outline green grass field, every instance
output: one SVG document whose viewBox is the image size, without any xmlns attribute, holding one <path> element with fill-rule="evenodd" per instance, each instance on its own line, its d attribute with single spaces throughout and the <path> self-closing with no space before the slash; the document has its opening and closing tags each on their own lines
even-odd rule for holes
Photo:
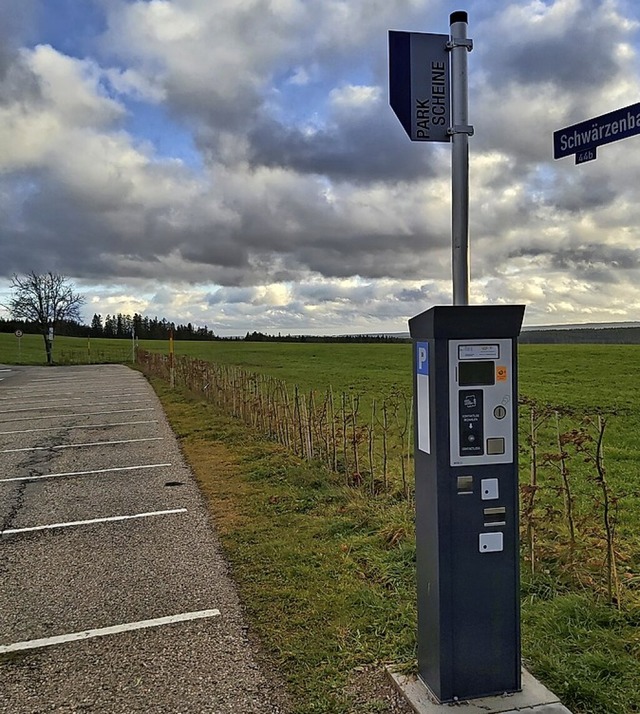
<svg viewBox="0 0 640 714">
<path fill-rule="evenodd" d="M 247 440 L 247 427 L 189 396 L 153 381 L 210 504 L 242 593 L 263 641 L 284 671 L 303 712 L 377 712 L 375 701 L 363 704 L 345 693 L 355 672 L 387 661 L 409 663 L 413 656 L 415 579 L 411 505 L 391 493 L 372 499 L 314 465 L 305 464 L 255 434 Z M 539 434 L 540 481 L 537 568 L 533 575 L 523 547 L 523 653 L 530 668 L 577 713 L 628 714 L 640 711 L 640 392 L 640 345 L 523 345 L 520 350 L 520 394 L 542 408 L 548 403 L 571 413 L 561 417 L 562 430 L 571 430 L 585 416 L 607 418 L 604 461 L 614 504 L 616 550 L 624 594 L 621 610 L 607 604 L 601 574 L 603 555 L 600 493 L 592 470 L 576 452 L 568 461 L 577 524 L 583 537 L 572 560 L 568 558 L 557 463 L 544 456 L 554 450 L 553 412 Z M 175 353 L 276 376 L 303 389 L 349 391 L 376 396 L 412 388 L 410 344 L 373 345 L 218 342 L 176 342 Z M 130 341 L 56 338 L 53 358 L 59 363 L 131 361 Z M 44 364 L 42 337 L 23 336 L 19 361 L 15 336 L 0 334 L 0 363 Z M 527 484 L 530 469 L 528 406 L 522 406 L 520 417 L 520 479 Z M 168 342 L 142 341 L 139 347 L 167 354 Z M 331 582 L 330 597 L 325 597 L 326 582 Z"/>
<path fill-rule="evenodd" d="M 605 439 L 607 461 L 612 485 L 622 499 L 619 515 L 621 535 L 631 539 L 634 562 L 640 562 L 640 539 L 634 532 L 640 520 L 640 394 L 636 386 L 640 383 L 640 346 L 618 345 L 525 345 L 520 348 L 520 394 L 538 402 L 573 408 L 585 414 L 601 412 L 610 415 Z M 298 385 L 302 391 L 324 390 L 330 385 L 336 394 L 350 390 L 363 395 L 363 418 L 366 418 L 367 398 L 387 395 L 395 389 L 411 390 L 411 346 L 407 344 L 307 344 L 222 342 L 175 342 L 175 353 L 224 364 L 238 365 L 250 371 L 268 374 Z M 54 361 L 63 364 L 94 362 L 131 362 L 132 346 L 130 340 L 91 339 L 57 337 L 54 344 Z M 0 334 L 0 363 L 44 364 L 45 356 L 42 338 L 36 335 L 23 335 L 19 355 L 17 338 L 12 334 Z M 139 348 L 168 354 L 168 341 L 140 341 Z M 521 447 L 525 445 L 528 414 L 521 409 Z M 527 455 L 521 456 L 521 468 L 527 469 Z"/>
<path fill-rule="evenodd" d="M 132 345 L 130 340 L 112 339 L 93 339 L 56 336 L 53 345 L 53 359 L 56 364 L 100 363 L 117 362 L 132 362 Z M 34 365 L 46 365 L 46 356 L 43 338 L 39 335 L 25 334 L 19 340 L 14 334 L 0 333 L 0 363 L 9 364 Z"/>
<path fill-rule="evenodd" d="M 352 388 L 363 393 L 389 392 L 396 386 L 409 389 L 411 385 L 411 348 L 409 344 L 316 344 L 217 342 L 194 342 L 175 342 L 175 354 L 226 364 L 238 365 L 252 371 L 268 374 L 299 385 L 303 390 L 320 389 L 330 385 L 337 391 Z M 523 345 L 520 349 L 520 393 L 540 401 L 592 410 L 601 409 L 628 414 L 638 410 L 640 403 L 636 387 L 640 379 L 640 345 Z M 54 344 L 54 360 L 60 364 L 83 362 L 131 362 L 131 340 L 56 337 Z M 19 354 L 18 341 L 14 334 L 0 334 L 0 361 L 9 364 L 45 364 L 45 355 L 42 337 L 35 335 L 23 335 Z M 139 346 L 150 351 L 168 354 L 168 341 L 141 340 Z"/>
<path fill-rule="evenodd" d="M 636 386 L 640 383 L 640 346 L 618 345 L 525 345 L 520 348 L 520 395 L 540 402 L 572 408 L 587 414 L 599 412 L 610 414 L 606 438 L 606 453 L 612 484 L 623 500 L 619 518 L 621 533 L 632 540 L 636 562 L 640 561 L 640 543 L 636 543 L 633 532 L 640 519 L 640 439 L 640 394 Z M 350 390 L 363 395 L 363 418 L 367 417 L 367 398 L 387 395 L 397 388 L 409 392 L 411 388 L 411 346 L 407 344 L 334 344 L 248 343 L 239 342 L 175 342 L 175 353 L 224 364 L 238 365 L 250 371 L 268 374 L 298 385 L 302 391 L 324 390 L 330 385 L 336 394 Z M 63 364 L 94 362 L 131 362 L 132 345 L 130 340 L 91 339 L 56 337 L 54 345 L 54 361 Z M 42 338 L 36 335 L 23 335 L 19 355 L 17 338 L 12 334 L 0 334 L 0 363 L 44 364 L 45 356 Z M 139 348 L 168 354 L 168 341 L 140 341 Z M 521 409 L 521 447 L 525 442 L 528 415 Z M 527 468 L 527 458 L 525 453 L 521 459 L 521 468 Z"/>
<path fill-rule="evenodd" d="M 279 377 L 304 389 L 320 389 L 331 384 L 337 392 L 351 387 L 363 393 L 389 392 L 395 386 L 411 389 L 411 346 L 407 344 L 310 344 L 219 342 L 207 343 L 181 342 L 175 344 L 175 353 L 215 362 L 242 366 L 249 370 Z M 640 381 L 640 346 L 624 345 L 523 345 L 520 349 L 520 394 L 533 397 L 540 401 L 592 409 L 634 411 L 640 404 L 635 385 Z M 142 341 L 141 347 L 153 351 L 167 352 L 169 344 L 156 341 Z"/>
<path fill-rule="evenodd" d="M 296 714 L 366 714 L 389 712 L 376 687 L 366 686 L 376 672 L 380 678 L 382 662 L 412 670 L 415 665 L 415 550 L 412 505 L 388 493 L 370 499 L 361 489 L 345 488 L 342 478 L 303 461 L 193 395 L 154 379 L 153 383 L 211 509 L 238 586 L 262 642 L 286 678 Z M 621 611 L 605 603 L 603 597 L 586 586 L 572 588 L 565 574 L 548 561 L 533 577 L 523 561 L 522 614 L 523 656 L 528 668 L 553 690 L 575 714 L 629 714 L 640 711 L 640 635 L 640 608 L 627 600 Z M 637 529 L 637 508 L 632 519 Z"/>
</svg>

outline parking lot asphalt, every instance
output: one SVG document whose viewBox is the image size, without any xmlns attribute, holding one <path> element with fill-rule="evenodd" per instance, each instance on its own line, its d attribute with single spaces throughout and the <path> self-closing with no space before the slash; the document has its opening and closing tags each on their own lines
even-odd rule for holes
<svg viewBox="0 0 640 714">
<path fill-rule="evenodd" d="M 154 392 L 140 373 L 118 365 L 41 368 L 0 366 L 0 713 L 29 714 L 40 712 L 136 712 L 279 713 L 288 709 L 283 691 L 253 644 L 210 517 Z"/>
</svg>

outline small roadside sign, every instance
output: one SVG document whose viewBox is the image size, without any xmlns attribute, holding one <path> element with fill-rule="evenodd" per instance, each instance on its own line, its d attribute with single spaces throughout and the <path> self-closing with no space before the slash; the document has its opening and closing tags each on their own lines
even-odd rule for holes
<svg viewBox="0 0 640 714">
<path fill-rule="evenodd" d="M 389 34 L 389 94 L 391 107 L 412 141 L 443 142 L 450 142 L 450 72 L 449 68 L 450 56 L 447 46 L 450 39 L 448 35 L 397 31 L 391 30 Z"/>
<path fill-rule="evenodd" d="M 17 338 L 21 338 L 23 335 L 23 334 L 22 330 L 19 329 L 15 331 L 15 335 Z"/>
<path fill-rule="evenodd" d="M 597 152 L 596 148 L 593 148 L 578 152 L 575 155 L 575 163 L 579 164 L 594 160 L 597 158 Z"/>
</svg>

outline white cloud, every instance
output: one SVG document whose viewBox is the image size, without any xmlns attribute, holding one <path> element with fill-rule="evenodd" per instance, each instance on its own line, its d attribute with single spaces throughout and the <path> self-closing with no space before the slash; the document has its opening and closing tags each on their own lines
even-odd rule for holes
<svg viewBox="0 0 640 714">
<path fill-rule="evenodd" d="M 380 87 L 374 86 L 360 86 L 348 85 L 343 87 L 332 89 L 329 94 L 329 98 L 332 108 L 338 111 L 351 111 L 358 110 L 369 105 L 379 103 L 382 93 Z"/>
<path fill-rule="evenodd" d="M 128 96 L 139 101 L 146 101 L 156 103 L 162 102 L 166 97 L 166 92 L 157 79 L 151 78 L 131 69 L 108 68 L 101 71 L 101 75 L 108 80 L 109 85 L 113 90 L 119 94 Z"/>
<path fill-rule="evenodd" d="M 287 81 L 290 85 L 301 86 L 307 85 L 311 81 L 311 77 L 308 71 L 305 67 L 300 66 L 295 68 L 291 76 Z"/>
<path fill-rule="evenodd" d="M 97 64 L 90 60 L 80 60 L 64 55 L 48 45 L 39 45 L 32 51 L 23 52 L 24 61 L 38 79 L 38 85 L 45 103 L 51 108 L 62 123 L 80 127 L 102 128 L 110 126 L 124 115 L 125 110 L 121 104 L 106 96 L 101 95 L 98 90 L 101 72 Z"/>
<path fill-rule="evenodd" d="M 145 311 L 234 330 L 287 328 L 344 331 L 344 325 L 402 330 L 408 316 L 450 296 L 450 146 L 410 144 L 386 104 L 386 32 L 389 27 L 446 30 L 446 4 L 404 0 L 274 0 L 266 7 L 257 0 L 115 0 L 105 4 L 108 26 L 99 49 L 80 60 L 49 44 L 19 50 L 0 77 L 0 234 L 3 271 L 55 268 L 96 286 L 113 280 L 115 293 L 100 288 L 91 298 L 102 311 Z M 640 298 L 638 257 L 640 210 L 635 193 L 639 171 L 629 158 L 633 139 L 600 149 L 598 161 L 581 167 L 551 159 L 551 135 L 558 127 L 631 102 L 640 89 L 640 78 L 635 66 L 637 21 L 615 0 L 516 1 L 506 4 L 471 3 L 470 13 L 475 49 L 469 56 L 472 122 L 470 224 L 474 300 L 529 302 L 531 319 L 632 314 Z M 137 102 L 158 108 L 186 133 L 191 130 L 204 167 L 192 171 L 180 159 L 160 159 L 155 147 L 157 129 L 127 134 L 127 114 Z M 474 11 L 484 19 L 473 27 Z"/>
</svg>

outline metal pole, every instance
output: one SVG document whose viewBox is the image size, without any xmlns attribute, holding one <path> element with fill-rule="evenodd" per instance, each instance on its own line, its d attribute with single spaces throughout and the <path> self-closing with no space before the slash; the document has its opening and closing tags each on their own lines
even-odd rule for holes
<svg viewBox="0 0 640 714">
<path fill-rule="evenodd" d="M 453 299 L 454 305 L 469 305 L 469 253 L 468 236 L 469 214 L 469 160 L 468 137 L 473 134 L 473 128 L 468 123 L 468 99 L 467 54 L 472 48 L 472 41 L 467 38 L 467 29 L 468 17 L 466 12 L 458 11 L 450 14 L 450 42 L 448 46 L 451 52 L 451 90 L 452 104 L 451 108 L 452 126 L 450 130 L 452 137 L 452 259 Z"/>
<path fill-rule="evenodd" d="M 174 358 L 174 341 L 173 330 L 170 330 L 169 339 L 169 355 L 170 377 L 170 387 L 173 389 L 175 386 Z"/>
</svg>

